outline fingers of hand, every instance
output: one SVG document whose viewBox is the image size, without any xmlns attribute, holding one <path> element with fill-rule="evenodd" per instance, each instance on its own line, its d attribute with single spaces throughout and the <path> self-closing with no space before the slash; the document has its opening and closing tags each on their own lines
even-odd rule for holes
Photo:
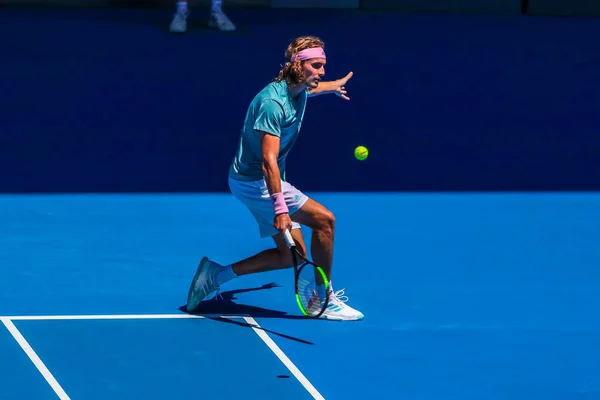
<svg viewBox="0 0 600 400">
<path fill-rule="evenodd" d="M 274 225 L 275 228 L 282 232 L 287 229 L 287 230 L 291 230 L 292 226 L 292 222 L 288 214 L 282 214 L 275 217 Z"/>
<path fill-rule="evenodd" d="M 342 86 L 342 88 L 341 86 L 337 92 L 336 90 L 336 94 L 340 97 L 346 100 L 348 100 L 350 99 L 346 96 L 347 92 L 344 86 Z"/>
</svg>

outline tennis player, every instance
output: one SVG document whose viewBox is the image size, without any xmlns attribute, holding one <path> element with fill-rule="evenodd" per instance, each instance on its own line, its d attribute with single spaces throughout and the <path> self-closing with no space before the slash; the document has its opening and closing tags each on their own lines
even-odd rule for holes
<svg viewBox="0 0 600 400">
<path fill-rule="evenodd" d="M 223 266 L 205 257 L 201 260 L 190 287 L 187 306 L 189 313 L 197 308 L 200 302 L 219 289 L 225 282 L 242 275 L 292 267 L 292 258 L 282 233 L 289 230 L 300 251 L 307 254 L 300 227 L 301 223 L 312 230 L 311 254 L 313 262 L 322 267 L 331 280 L 335 221 L 333 213 L 291 185 L 285 178 L 285 167 L 286 157 L 297 139 L 303 119 L 308 97 L 331 93 L 348 100 L 345 84 L 352 76 L 352 72 L 340 79 L 328 82 L 322 81 L 325 72 L 326 58 L 323 42 L 318 38 L 310 36 L 298 37 L 288 46 L 285 55 L 288 60 L 277 77 L 255 96 L 248 109 L 236 152 L 229 170 L 229 186 L 233 195 L 247 207 L 257 221 L 261 238 L 272 237 L 276 247 L 264 251 L 231 265 Z M 337 320 L 363 320 L 363 314 L 347 305 L 343 289 L 335 292 L 330 288 L 330 303 L 321 318 Z"/>
<path fill-rule="evenodd" d="M 209 21 L 208 23 L 209 27 L 224 31 L 235 31 L 236 27 L 222 10 L 222 0 L 211 0 L 211 5 Z M 176 3 L 176 10 L 169 28 L 172 33 L 183 33 L 187 32 L 187 20 L 190 13 L 187 0 L 178 0 Z"/>
</svg>

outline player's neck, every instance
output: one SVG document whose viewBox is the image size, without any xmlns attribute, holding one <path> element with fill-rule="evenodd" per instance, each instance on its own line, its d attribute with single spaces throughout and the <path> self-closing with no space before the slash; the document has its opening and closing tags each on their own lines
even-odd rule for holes
<svg viewBox="0 0 600 400">
<path fill-rule="evenodd" d="M 291 97 L 295 98 L 306 89 L 306 85 L 304 84 L 292 84 L 288 85 L 288 91 Z"/>
</svg>

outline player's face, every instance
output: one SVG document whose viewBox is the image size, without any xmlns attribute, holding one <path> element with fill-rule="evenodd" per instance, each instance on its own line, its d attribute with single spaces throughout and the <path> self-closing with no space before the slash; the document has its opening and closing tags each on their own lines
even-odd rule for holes
<svg viewBox="0 0 600 400">
<path fill-rule="evenodd" d="M 325 68 L 326 60 L 323 58 L 317 58 L 308 60 L 304 64 L 304 73 L 305 83 L 308 89 L 313 89 L 317 87 L 322 78 L 325 74 Z"/>
</svg>

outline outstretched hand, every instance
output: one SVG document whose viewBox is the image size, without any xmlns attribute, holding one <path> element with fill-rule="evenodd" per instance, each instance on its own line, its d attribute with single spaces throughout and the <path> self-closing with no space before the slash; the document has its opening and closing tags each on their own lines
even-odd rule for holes
<svg viewBox="0 0 600 400">
<path fill-rule="evenodd" d="M 346 92 L 345 86 L 349 79 L 353 76 L 353 72 L 350 72 L 344 77 L 335 81 L 335 86 L 334 84 L 333 92 L 338 96 L 345 100 L 350 100 L 350 99 L 347 95 L 347 90 Z"/>
</svg>

